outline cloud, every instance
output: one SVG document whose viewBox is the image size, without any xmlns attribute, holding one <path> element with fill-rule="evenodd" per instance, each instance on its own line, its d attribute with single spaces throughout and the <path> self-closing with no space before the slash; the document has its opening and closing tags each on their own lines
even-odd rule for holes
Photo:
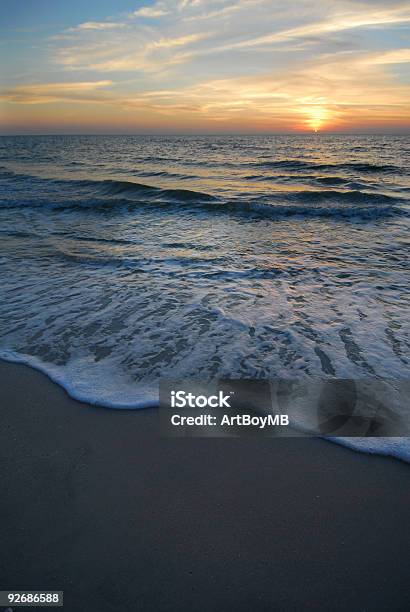
<svg viewBox="0 0 410 612">
<path fill-rule="evenodd" d="M 370 11 L 366 6 L 366 10 L 350 12 L 337 13 L 326 20 L 313 22 L 302 26 L 255 37 L 229 45 L 221 46 L 219 50 L 249 47 L 279 43 L 292 39 L 294 39 L 332 34 L 342 31 L 375 26 L 384 26 L 398 24 L 410 23 L 410 8 L 400 6 L 387 10 L 376 10 Z"/>
<path fill-rule="evenodd" d="M 57 61 L 72 69 L 83 69 L 102 72 L 118 72 L 138 70 L 144 72 L 162 71 L 167 67 L 183 63 L 189 60 L 193 55 L 192 51 L 180 52 L 181 48 L 188 47 L 208 37 L 208 33 L 196 33 L 173 37 L 157 36 L 153 37 L 144 31 L 138 40 L 131 40 L 124 50 L 123 37 L 111 40 L 109 44 L 96 44 L 90 41 L 85 45 L 68 46 L 61 49 L 57 57 Z"/>
<path fill-rule="evenodd" d="M 143 6 L 122 22 L 86 22 L 70 30 L 78 37 L 64 45 L 64 36 L 60 37 L 60 48 L 56 49 L 56 60 L 71 70 L 75 69 L 112 72 L 131 71 L 163 72 L 166 67 L 179 65 L 195 58 L 204 58 L 220 54 L 231 54 L 232 70 L 236 70 L 234 52 L 265 52 L 271 47 L 284 53 L 301 52 L 309 46 L 328 45 L 333 47 L 344 43 L 336 40 L 336 35 L 347 31 L 396 26 L 410 23 L 410 7 L 406 4 L 374 6 L 343 0 L 323 0 L 320 10 L 313 8 L 309 2 L 298 0 L 291 6 L 284 0 L 277 0 L 274 11 L 269 0 L 239 0 L 235 2 L 224 0 L 182 0 L 175 5 L 175 1 L 165 0 L 149 6 Z M 140 16 L 155 17 L 154 26 L 147 26 L 134 19 Z M 190 45 L 190 52 L 173 58 L 173 49 Z M 165 26 L 162 18 L 167 15 Z M 288 25 L 303 22 L 293 27 Z M 244 62 L 249 65 L 249 56 Z M 205 21 L 206 31 L 202 30 Z M 115 30 L 122 28 L 121 33 Z M 209 39 L 209 44 L 203 43 Z"/>
<path fill-rule="evenodd" d="M 370 65 L 381 65 L 406 63 L 410 63 L 410 48 L 405 48 L 401 49 L 393 50 L 382 52 L 378 52 L 370 54 L 361 60 L 363 64 Z"/>
<path fill-rule="evenodd" d="M 178 37 L 174 38 L 162 38 L 158 40 L 154 40 L 149 46 L 148 44 L 148 49 L 164 48 L 168 48 L 184 46 L 191 44 L 200 40 L 202 40 L 208 36 L 206 33 L 200 33 L 196 34 L 191 34 Z"/>
<path fill-rule="evenodd" d="M 108 30 L 110 29 L 124 27 L 125 23 L 113 22 L 95 22 L 89 21 L 91 22 L 85 22 L 80 24 L 74 28 L 70 28 L 69 31 L 94 30 Z"/>
<path fill-rule="evenodd" d="M 187 22 L 206 20 L 218 18 L 219 19 L 226 16 L 229 16 L 232 12 L 240 10 L 240 4 L 235 3 L 215 10 L 186 17 Z"/>
<path fill-rule="evenodd" d="M 0 99 L 4 101 L 25 104 L 42 104 L 69 100 L 71 101 L 88 99 L 88 94 L 102 88 L 112 85 L 112 81 L 108 80 L 103 81 L 83 82 L 50 83 L 42 84 L 19 85 L 4 91 L 0 93 Z M 83 97 L 86 93 L 86 98 Z"/>
<path fill-rule="evenodd" d="M 194 113 L 203 121 L 229 124 L 240 121 L 245 125 L 263 124 L 266 129 L 281 124 L 283 128 L 306 130 L 329 126 L 333 129 L 342 129 L 356 123 L 385 120 L 409 122 L 408 103 L 410 96 L 410 85 L 397 83 L 385 70 L 385 65 L 397 60 L 408 61 L 408 53 L 397 54 L 364 54 L 358 58 L 348 53 L 314 59 L 308 64 L 290 73 L 286 70 L 237 78 L 209 80 L 183 88 L 153 90 L 123 101 L 124 107 L 151 109 L 162 115 L 176 116 L 180 113 Z"/>
<path fill-rule="evenodd" d="M 408 107 L 410 88 L 405 72 L 410 53 L 406 36 L 410 22 L 410 7 L 407 2 L 340 0 L 321 0 L 320 4 L 305 0 L 231 0 L 162 0 L 131 13 L 100 21 L 88 21 L 54 36 L 42 49 L 49 57 L 33 76 L 41 85 L 13 85 L 2 92 L 2 99 L 15 104 L 49 104 L 55 102 L 74 102 L 78 115 L 82 103 L 89 113 L 96 103 L 100 112 L 107 107 L 107 116 L 148 117 L 152 120 L 225 125 L 265 126 L 268 130 L 280 125 L 285 129 L 311 129 L 318 125 L 344 128 L 353 122 L 410 121 Z M 50 71 L 62 71 L 71 77 L 72 83 L 44 83 Z M 85 72 L 93 77 L 84 79 Z"/>
<path fill-rule="evenodd" d="M 153 6 L 146 6 L 134 11 L 133 15 L 136 17 L 155 18 L 159 18 L 169 14 L 169 11 L 165 10 L 162 4 L 158 4 Z"/>
</svg>

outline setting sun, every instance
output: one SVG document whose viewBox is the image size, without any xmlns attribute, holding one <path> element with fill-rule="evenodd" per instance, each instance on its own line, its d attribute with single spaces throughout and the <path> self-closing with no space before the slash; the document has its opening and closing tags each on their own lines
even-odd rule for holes
<svg viewBox="0 0 410 612">
<path fill-rule="evenodd" d="M 326 127 L 326 122 L 329 117 L 329 112 L 323 107 L 319 106 L 315 106 L 310 108 L 307 112 L 308 116 L 307 124 L 314 132 L 318 132 L 322 127 Z"/>
</svg>

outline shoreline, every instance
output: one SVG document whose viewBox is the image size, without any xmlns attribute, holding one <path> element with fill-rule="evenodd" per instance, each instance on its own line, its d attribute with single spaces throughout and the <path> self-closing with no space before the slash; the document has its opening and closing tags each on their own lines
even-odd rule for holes
<svg viewBox="0 0 410 612">
<path fill-rule="evenodd" d="M 410 605 L 408 584 L 410 481 L 408 466 L 394 458 L 362 454 L 317 438 L 245 439 L 160 439 L 156 410 L 116 411 L 79 403 L 46 376 L 26 366 L 1 361 L 0 366 L 2 424 L 0 446 L 4 496 L 0 512 L 3 534 L 0 561 L 3 589 L 53 589 L 65 591 L 64 608 L 70 612 L 124 610 L 284 610 L 403 610 Z"/>
<path fill-rule="evenodd" d="M 105 402 L 91 401 L 88 397 L 77 392 L 75 393 L 70 390 L 69 385 L 61 380 L 61 376 L 55 374 L 44 366 L 41 361 L 34 358 L 24 359 L 11 354 L 7 358 L 3 353 L 0 357 L 0 364 L 4 363 L 14 365 L 32 370 L 45 377 L 51 384 L 56 385 L 72 400 L 77 403 L 101 409 L 113 411 L 135 411 L 155 409 L 159 407 L 159 400 L 144 400 L 139 403 L 133 404 L 126 403 L 122 404 Z M 374 456 L 390 457 L 410 465 L 410 446 L 403 449 L 399 443 L 397 446 L 397 440 L 401 440 L 405 438 L 399 438 L 389 437 L 384 439 L 383 446 L 373 442 L 384 438 L 345 438 L 338 436 L 322 436 L 308 433 L 303 428 L 298 431 L 300 431 L 312 438 L 316 438 L 342 446 L 353 451 Z M 294 428 L 298 429 L 297 424 Z"/>
</svg>

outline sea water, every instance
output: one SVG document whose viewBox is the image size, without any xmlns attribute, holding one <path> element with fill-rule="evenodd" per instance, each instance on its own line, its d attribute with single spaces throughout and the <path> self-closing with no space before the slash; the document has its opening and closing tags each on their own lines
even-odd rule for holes
<svg viewBox="0 0 410 612">
<path fill-rule="evenodd" d="M 158 378 L 293 378 L 404 380 L 409 378 L 409 312 L 410 138 L 397 136 L 296 135 L 292 136 L 28 136 L 0 138 L 0 218 L 1 244 L 0 357 L 28 364 L 47 373 L 75 398 L 111 408 L 139 408 L 158 404 Z M 353 446 L 410 459 L 408 439 L 347 440 Z"/>
</svg>

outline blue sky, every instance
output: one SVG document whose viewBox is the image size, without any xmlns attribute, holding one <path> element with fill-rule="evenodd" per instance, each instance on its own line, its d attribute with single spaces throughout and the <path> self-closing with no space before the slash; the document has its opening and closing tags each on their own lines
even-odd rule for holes
<svg viewBox="0 0 410 612">
<path fill-rule="evenodd" d="M 58 1 L 54 0 L 4 0 L 0 6 L 1 52 L 0 126 L 1 132 L 32 133 L 95 133 L 259 131 L 264 132 L 324 131 L 405 132 L 410 127 L 410 6 L 408 2 L 337 0 L 292 0 L 161 0 L 154 2 L 119 0 Z"/>
<path fill-rule="evenodd" d="M 71 0 L 66 2 L 62 0 L 3 0 L 0 6 L 0 16 L 1 32 L 13 37 L 13 28 L 43 28 L 47 27 L 54 28 L 74 26 L 79 23 L 90 19 L 103 20 L 109 15 L 124 12 L 133 12 L 137 3 L 133 0 Z"/>
</svg>

